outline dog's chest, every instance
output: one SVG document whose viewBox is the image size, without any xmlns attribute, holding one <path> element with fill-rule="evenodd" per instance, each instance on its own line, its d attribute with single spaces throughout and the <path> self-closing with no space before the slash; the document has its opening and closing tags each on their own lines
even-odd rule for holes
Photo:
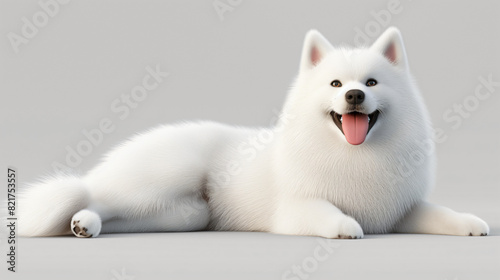
<svg viewBox="0 0 500 280">
<path fill-rule="evenodd" d="M 363 160 L 353 161 L 348 164 L 335 164 L 336 168 L 330 172 L 316 172 L 310 177 L 314 177 L 314 192 L 320 194 L 321 198 L 326 199 L 336 206 L 344 213 L 352 217 L 358 221 L 366 233 L 382 233 L 391 231 L 395 223 L 407 212 L 409 208 L 425 194 L 426 182 L 421 177 L 425 177 L 424 166 L 419 166 L 408 172 L 404 172 L 394 159 L 387 158 L 371 158 L 367 156 Z"/>
</svg>

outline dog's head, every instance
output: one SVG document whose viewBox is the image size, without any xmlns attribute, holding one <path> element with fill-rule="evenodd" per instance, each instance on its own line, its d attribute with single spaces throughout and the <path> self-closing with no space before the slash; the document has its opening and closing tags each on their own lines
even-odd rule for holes
<svg viewBox="0 0 500 280">
<path fill-rule="evenodd" d="M 289 103 L 293 104 L 293 111 L 299 115 L 308 114 L 307 118 L 313 122 L 315 127 L 319 123 L 326 123 L 336 136 L 344 138 L 349 144 L 358 145 L 364 142 L 376 131 L 380 131 L 398 123 L 398 118 L 405 118 L 405 114 L 411 114 L 415 109 L 412 103 L 419 103 L 413 88 L 409 72 L 406 54 L 401 35 L 398 29 L 391 27 L 380 36 L 373 45 L 367 48 L 352 49 L 346 48 L 335 48 L 316 30 L 309 31 L 306 36 L 302 53 L 300 72 L 295 85 L 296 91 L 289 96 Z"/>
</svg>

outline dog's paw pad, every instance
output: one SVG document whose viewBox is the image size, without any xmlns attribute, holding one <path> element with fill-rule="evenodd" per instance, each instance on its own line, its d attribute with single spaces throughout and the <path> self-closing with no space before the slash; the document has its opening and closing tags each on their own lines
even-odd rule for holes
<svg viewBox="0 0 500 280">
<path fill-rule="evenodd" d="M 89 238 L 93 236 L 93 234 L 89 234 L 87 233 L 88 229 L 85 227 L 81 227 L 79 223 L 81 221 L 73 221 L 73 225 L 72 230 L 73 234 L 78 237 Z"/>
<path fill-rule="evenodd" d="M 362 237 L 347 235 L 338 235 L 337 238 L 340 239 L 355 239 L 362 238 Z"/>
<path fill-rule="evenodd" d="M 97 237 L 100 233 L 102 225 L 101 220 L 98 214 L 92 211 L 84 209 L 80 211 L 73 216 L 70 226 L 71 230 L 76 237 L 88 238 L 93 237 Z"/>
</svg>

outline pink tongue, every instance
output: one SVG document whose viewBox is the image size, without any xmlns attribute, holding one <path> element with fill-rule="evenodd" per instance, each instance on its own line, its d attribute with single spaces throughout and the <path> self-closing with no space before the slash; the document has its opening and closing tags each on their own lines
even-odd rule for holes
<svg viewBox="0 0 500 280">
<path fill-rule="evenodd" d="M 356 113 L 349 114 L 342 114 L 342 128 L 347 141 L 349 143 L 353 145 L 358 145 L 363 143 L 366 137 L 368 130 L 369 123 L 368 119 L 368 115 L 364 114 Z"/>
</svg>

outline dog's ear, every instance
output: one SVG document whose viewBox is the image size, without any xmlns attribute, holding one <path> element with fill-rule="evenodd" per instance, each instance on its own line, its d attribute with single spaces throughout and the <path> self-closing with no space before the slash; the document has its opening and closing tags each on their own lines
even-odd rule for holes
<svg viewBox="0 0 500 280">
<path fill-rule="evenodd" d="M 316 30 L 310 30 L 306 35 L 304 42 L 302 53 L 300 69 L 302 71 L 307 69 L 311 69 L 319 63 L 324 57 L 327 53 L 333 49 L 332 45 Z"/>
<path fill-rule="evenodd" d="M 406 70 L 408 69 L 408 65 L 406 53 L 404 46 L 403 40 L 400 31 L 395 27 L 390 27 L 372 44 L 371 49 L 376 51 L 384 55 L 387 59 L 389 61 L 396 66 Z"/>
</svg>

